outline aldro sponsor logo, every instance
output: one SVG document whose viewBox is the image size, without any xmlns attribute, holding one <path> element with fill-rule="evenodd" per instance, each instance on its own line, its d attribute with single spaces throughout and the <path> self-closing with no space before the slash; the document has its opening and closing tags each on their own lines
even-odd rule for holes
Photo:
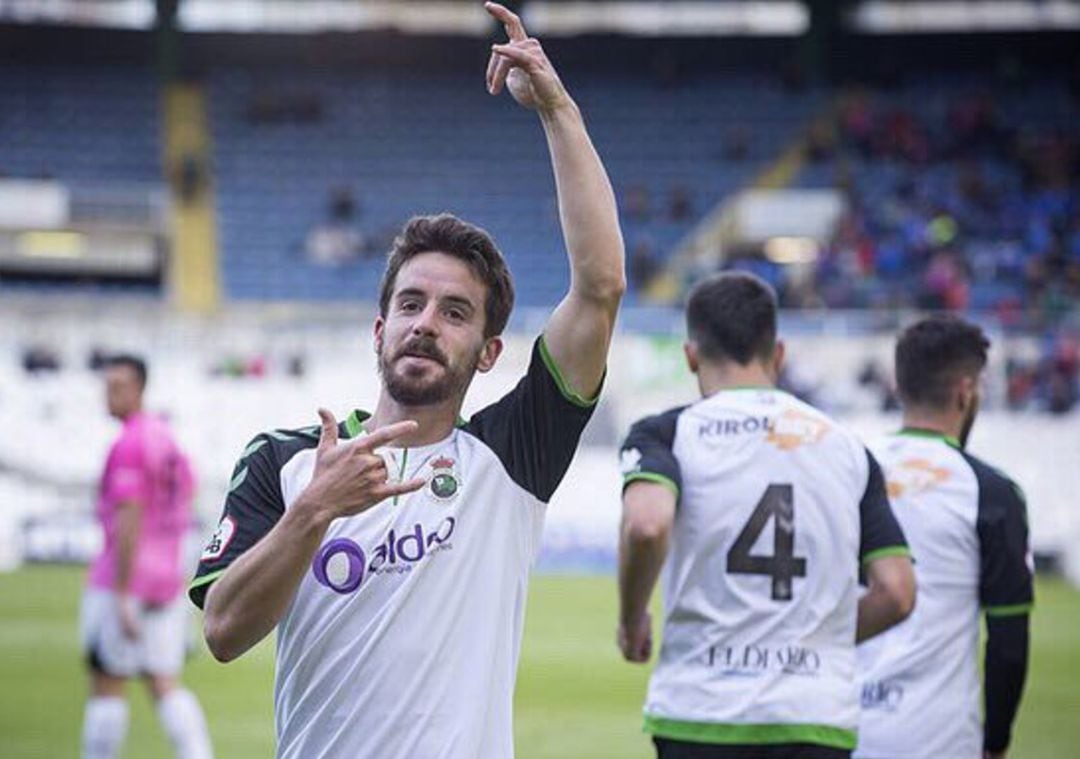
<svg viewBox="0 0 1080 759">
<path fill-rule="evenodd" d="M 830 429 L 829 424 L 815 416 L 796 410 L 788 410 L 776 416 L 748 416 L 741 418 L 713 419 L 701 423 L 698 429 L 698 438 L 722 438 L 747 434 L 765 433 L 767 441 L 783 451 L 792 450 L 804 445 L 811 445 L 820 441 Z"/>
<path fill-rule="evenodd" d="M 411 572 L 416 564 L 430 558 L 439 552 L 452 549 L 451 538 L 455 530 L 457 520 L 453 517 L 446 517 L 435 528 L 427 531 L 419 522 L 405 533 L 392 528 L 378 545 L 366 551 L 350 538 L 335 538 L 324 544 L 315 555 L 312 564 L 313 575 L 319 583 L 340 594 L 352 594 L 371 576 L 383 574 L 401 574 Z"/>
<path fill-rule="evenodd" d="M 754 677 L 770 672 L 779 672 L 786 675 L 815 676 L 821 667 L 821 657 L 814 649 L 795 645 L 785 645 L 775 646 L 750 644 L 743 646 L 733 646 L 715 645 L 710 647 L 708 653 L 708 666 L 718 668 L 723 675 L 735 676 Z"/>
</svg>

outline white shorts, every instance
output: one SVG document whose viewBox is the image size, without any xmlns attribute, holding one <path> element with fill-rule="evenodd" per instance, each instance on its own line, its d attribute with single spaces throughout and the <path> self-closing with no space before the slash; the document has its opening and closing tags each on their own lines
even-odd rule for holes
<svg viewBox="0 0 1080 759">
<path fill-rule="evenodd" d="M 188 620 L 182 595 L 167 604 L 152 607 L 135 600 L 139 630 L 138 638 L 130 639 L 123 634 L 115 595 L 112 591 L 89 587 L 84 591 L 80 619 L 80 634 L 84 651 L 92 668 L 115 677 L 131 677 L 142 674 L 173 676 L 180 674 L 185 656 L 186 628 Z"/>
</svg>

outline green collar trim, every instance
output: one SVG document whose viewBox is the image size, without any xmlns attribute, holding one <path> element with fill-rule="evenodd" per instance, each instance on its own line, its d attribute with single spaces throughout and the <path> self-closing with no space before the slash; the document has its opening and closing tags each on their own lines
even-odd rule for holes
<svg viewBox="0 0 1080 759">
<path fill-rule="evenodd" d="M 346 439 L 352 439 L 359 435 L 362 431 L 362 424 L 371 417 L 370 413 L 359 410 L 353 410 L 350 415 L 346 418 L 345 423 Z"/>
<path fill-rule="evenodd" d="M 363 430 L 363 423 L 370 419 L 372 415 L 366 411 L 358 410 L 353 410 L 348 417 L 344 420 L 346 435 L 346 439 L 352 439 L 359 435 Z M 461 428 L 467 425 L 469 422 L 459 415 L 455 422 L 455 428 Z"/>
<path fill-rule="evenodd" d="M 946 435 L 938 431 L 921 428 L 909 427 L 905 427 L 894 434 L 901 436 L 940 440 L 953 447 L 959 449 L 962 447 L 958 439 L 954 437 Z"/>
</svg>

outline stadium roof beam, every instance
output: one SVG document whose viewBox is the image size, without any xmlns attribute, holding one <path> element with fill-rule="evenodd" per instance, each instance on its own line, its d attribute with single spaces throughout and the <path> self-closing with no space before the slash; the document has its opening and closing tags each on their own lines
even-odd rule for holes
<svg viewBox="0 0 1080 759">
<path fill-rule="evenodd" d="M 487 37 L 492 31 L 491 21 L 480 3 L 457 0 L 266 0 L 182 0 L 177 20 L 180 30 L 192 32 L 275 33 L 300 34 L 390 29 L 406 33 Z M 702 0 L 636 0 L 558 1 L 532 0 L 523 3 L 523 14 L 532 32 L 547 37 L 586 34 L 615 34 L 631 36 L 798 36 L 806 32 L 810 19 L 804 3 L 794 0 L 762 0 L 755 2 L 710 2 Z M 0 20 L 16 23 L 69 25 L 150 30 L 154 23 L 155 0 L 6 0 L 0 3 Z"/>
<path fill-rule="evenodd" d="M 1080 3 L 1075 0 L 981 0 L 921 0 L 901 2 L 897 0 L 868 0 L 859 4 L 850 14 L 850 27 L 857 32 L 878 34 L 974 33 L 1064 31 L 1080 29 Z"/>
</svg>

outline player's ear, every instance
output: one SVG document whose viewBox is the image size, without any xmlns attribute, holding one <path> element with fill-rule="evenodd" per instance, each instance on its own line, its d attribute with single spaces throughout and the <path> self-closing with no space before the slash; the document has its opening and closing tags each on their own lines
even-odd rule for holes
<svg viewBox="0 0 1080 759">
<path fill-rule="evenodd" d="M 976 379 L 968 375 L 963 375 L 958 379 L 957 384 L 956 401 L 959 411 L 966 414 L 977 401 L 978 388 Z"/>
<path fill-rule="evenodd" d="M 773 351 L 771 363 L 771 367 L 774 378 L 779 378 L 786 356 L 786 346 L 783 340 L 777 339 Z"/>
<path fill-rule="evenodd" d="M 492 369 L 505 346 L 500 336 L 495 336 L 487 339 L 481 351 L 477 366 L 477 370 L 482 373 L 486 373 Z"/>
<path fill-rule="evenodd" d="M 699 350 L 695 342 L 689 340 L 683 343 L 683 347 L 687 365 L 691 373 L 697 374 L 700 364 Z"/>
<path fill-rule="evenodd" d="M 385 319 L 380 315 L 376 317 L 373 328 L 374 346 L 376 353 L 380 353 L 382 348 L 383 340 L 383 335 L 385 327 Z"/>
</svg>

